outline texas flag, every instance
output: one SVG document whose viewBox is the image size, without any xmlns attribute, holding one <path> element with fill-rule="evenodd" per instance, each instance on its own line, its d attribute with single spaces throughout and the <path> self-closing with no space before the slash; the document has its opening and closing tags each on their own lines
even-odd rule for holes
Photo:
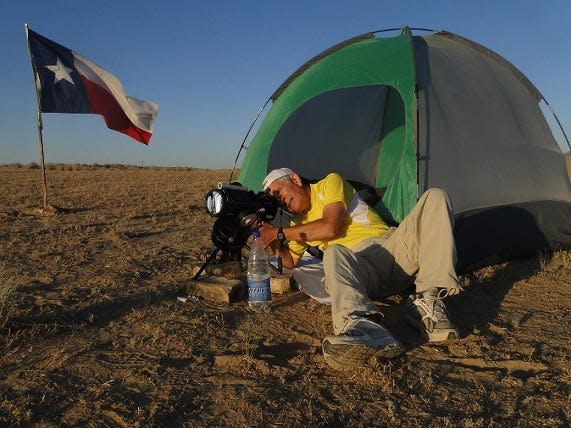
<svg viewBox="0 0 571 428">
<path fill-rule="evenodd" d="M 144 144 L 149 144 L 158 107 L 155 103 L 136 99 L 126 95 L 119 80 L 111 74 L 81 55 L 38 34 L 27 28 L 29 48 L 34 72 L 40 112 L 49 113 L 72 113 L 101 114 L 108 128 L 125 134 Z"/>
</svg>

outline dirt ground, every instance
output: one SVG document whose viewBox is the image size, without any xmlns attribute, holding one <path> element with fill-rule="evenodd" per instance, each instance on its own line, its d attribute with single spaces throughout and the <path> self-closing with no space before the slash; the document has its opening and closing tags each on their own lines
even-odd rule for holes
<svg viewBox="0 0 571 428">
<path fill-rule="evenodd" d="M 533 257 L 479 270 L 462 278 L 466 291 L 447 300 L 450 311 L 461 331 L 461 340 L 436 345 L 423 343 L 417 333 L 403 321 L 401 298 L 380 302 L 389 326 L 408 348 L 405 355 L 389 362 L 373 361 L 363 368 L 344 373 L 332 370 L 324 362 L 320 347 L 322 338 L 332 332 L 329 309 L 297 291 L 275 296 L 271 314 L 250 314 L 244 301 L 228 304 L 207 301 L 179 302 L 194 268 L 202 263 L 211 246 L 210 230 L 213 220 L 204 212 L 204 194 L 220 180 L 227 180 L 229 171 L 140 168 L 106 168 L 48 171 L 48 202 L 62 209 L 58 215 L 40 215 L 35 209 L 42 206 L 42 184 L 39 169 L 0 166 L 0 281 L 17 283 L 10 314 L 0 333 L 0 426 L 107 426 L 111 427 L 182 426 L 519 426 L 569 426 L 571 419 L 571 251 Z"/>
</svg>

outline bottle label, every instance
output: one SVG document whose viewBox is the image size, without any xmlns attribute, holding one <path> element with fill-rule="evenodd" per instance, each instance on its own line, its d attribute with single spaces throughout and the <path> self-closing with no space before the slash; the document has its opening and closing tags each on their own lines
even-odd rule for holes
<svg viewBox="0 0 571 428">
<path fill-rule="evenodd" d="M 270 279 L 269 278 L 259 281 L 248 281 L 248 300 L 251 302 L 266 302 L 271 300 Z"/>
</svg>

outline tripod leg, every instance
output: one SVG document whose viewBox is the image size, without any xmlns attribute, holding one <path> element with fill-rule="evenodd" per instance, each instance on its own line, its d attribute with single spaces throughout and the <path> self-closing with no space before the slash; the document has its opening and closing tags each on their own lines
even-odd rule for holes
<svg viewBox="0 0 571 428">
<path fill-rule="evenodd" d="M 208 264 L 212 262 L 216 256 L 219 250 L 218 248 L 213 248 L 215 249 L 212 249 L 205 262 L 201 267 L 198 272 L 194 275 L 193 279 L 198 281 L 198 279 L 202 273 L 206 268 Z"/>
</svg>

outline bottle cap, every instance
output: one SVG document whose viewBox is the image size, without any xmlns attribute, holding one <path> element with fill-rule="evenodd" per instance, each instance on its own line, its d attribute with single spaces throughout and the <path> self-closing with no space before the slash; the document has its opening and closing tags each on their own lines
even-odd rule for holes
<svg viewBox="0 0 571 428">
<path fill-rule="evenodd" d="M 254 230 L 252 233 L 252 237 L 254 238 L 258 238 L 260 237 L 260 233 L 259 230 Z"/>
</svg>

